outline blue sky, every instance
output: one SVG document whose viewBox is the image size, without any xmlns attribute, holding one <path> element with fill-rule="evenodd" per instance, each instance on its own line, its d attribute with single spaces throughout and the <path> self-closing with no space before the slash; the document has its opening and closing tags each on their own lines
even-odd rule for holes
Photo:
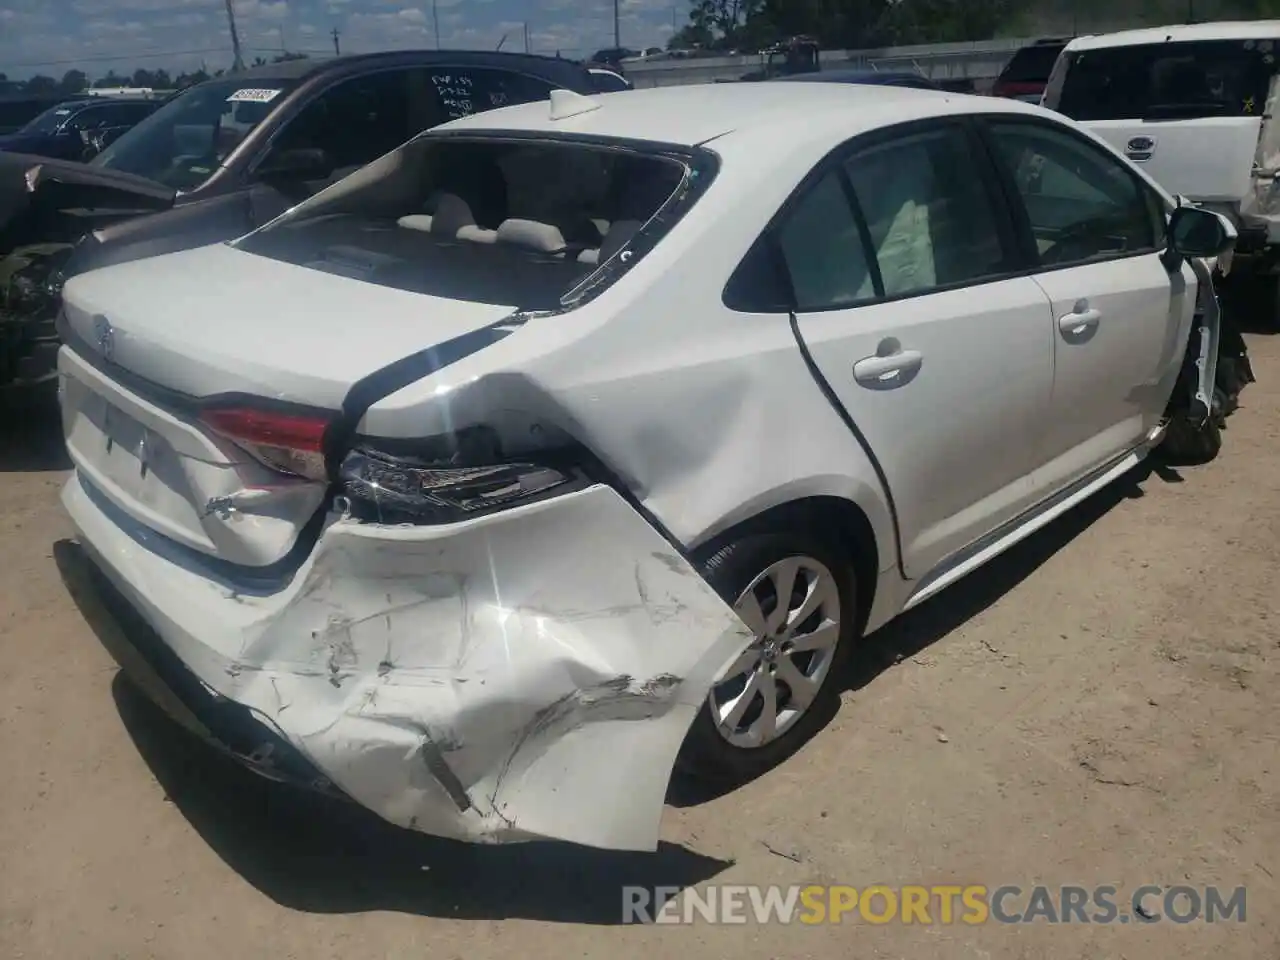
<svg viewBox="0 0 1280 960">
<path fill-rule="evenodd" d="M 223 0 L 0 0 L 0 70 L 15 80 L 38 72 L 57 77 L 74 66 L 97 77 L 111 68 L 123 73 L 140 66 L 176 71 L 198 67 L 202 61 L 211 69 L 230 65 L 230 44 Z M 285 48 L 318 53 L 332 52 L 331 29 L 339 28 L 343 53 L 435 46 L 430 0 L 233 0 L 247 60 Z M 613 43 L 613 0 L 435 0 L 442 44 L 447 47 L 493 49 L 506 33 L 503 49 L 523 50 L 524 24 L 528 22 L 530 51 L 582 57 Z M 619 0 L 622 44 L 631 48 L 663 44 L 671 31 L 673 21 L 685 23 L 690 0 Z"/>
</svg>

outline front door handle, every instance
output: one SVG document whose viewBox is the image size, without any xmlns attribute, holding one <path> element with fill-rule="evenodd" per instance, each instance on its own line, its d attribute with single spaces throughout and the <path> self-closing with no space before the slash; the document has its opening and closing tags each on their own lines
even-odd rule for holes
<svg viewBox="0 0 1280 960">
<path fill-rule="evenodd" d="M 1100 323 L 1101 314 L 1098 309 L 1086 309 L 1069 312 L 1058 319 L 1059 330 L 1069 339 L 1079 341 L 1090 338 Z"/>
<path fill-rule="evenodd" d="M 875 389 L 886 389 L 905 385 L 922 366 L 923 356 L 918 350 L 899 350 L 886 355 L 877 355 L 864 358 L 856 362 L 853 367 L 854 378 L 860 384 Z"/>
</svg>

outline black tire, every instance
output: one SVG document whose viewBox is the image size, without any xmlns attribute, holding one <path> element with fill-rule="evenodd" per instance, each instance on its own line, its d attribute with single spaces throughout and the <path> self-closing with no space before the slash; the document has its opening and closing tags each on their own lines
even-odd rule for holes
<svg viewBox="0 0 1280 960">
<path fill-rule="evenodd" d="M 1184 415 L 1177 415 L 1172 418 L 1164 438 L 1154 452 L 1161 461 L 1170 465 L 1183 466 L 1198 465 L 1210 462 L 1218 456 L 1222 447 L 1221 428 L 1215 417 L 1211 416 L 1202 424 L 1197 424 Z"/>
<path fill-rule="evenodd" d="M 839 639 L 826 674 L 811 704 L 789 729 L 767 744 L 756 747 L 734 746 L 720 734 L 709 703 L 705 702 L 690 728 L 676 765 L 682 772 L 702 780 L 722 785 L 735 785 L 749 781 L 775 767 L 800 749 L 825 723 L 838 707 L 840 678 L 858 633 L 857 587 L 853 564 L 847 553 L 820 534 L 800 527 L 748 534 L 714 551 L 701 562 L 703 575 L 727 603 L 733 605 L 752 582 L 774 563 L 793 557 L 806 557 L 818 561 L 834 576 L 839 594 Z"/>
</svg>

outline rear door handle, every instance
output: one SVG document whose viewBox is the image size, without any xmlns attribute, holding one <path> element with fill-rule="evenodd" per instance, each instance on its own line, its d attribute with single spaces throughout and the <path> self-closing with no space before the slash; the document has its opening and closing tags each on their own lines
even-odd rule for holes
<svg viewBox="0 0 1280 960">
<path fill-rule="evenodd" d="M 1061 332 L 1069 339 L 1078 340 L 1086 339 L 1091 336 L 1098 326 L 1101 318 L 1101 313 L 1096 309 L 1084 309 L 1065 314 L 1059 318 L 1058 323 Z"/>
<path fill-rule="evenodd" d="M 918 350 L 900 350 L 891 354 L 870 356 L 857 361 L 853 367 L 854 378 L 859 384 L 876 389 L 887 389 L 903 385 L 909 381 L 914 373 L 922 366 L 923 356 Z"/>
</svg>

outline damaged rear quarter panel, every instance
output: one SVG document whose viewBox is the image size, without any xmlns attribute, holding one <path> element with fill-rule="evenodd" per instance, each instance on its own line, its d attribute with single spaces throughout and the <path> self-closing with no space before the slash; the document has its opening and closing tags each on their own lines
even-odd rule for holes
<svg viewBox="0 0 1280 960">
<path fill-rule="evenodd" d="M 717 673 L 750 642 L 749 631 L 703 579 L 615 491 L 594 488 L 443 531 L 424 527 L 391 527 L 338 520 L 329 526 L 287 605 L 249 630 L 219 675 L 202 678 L 219 692 L 246 705 L 303 751 L 348 795 L 396 824 L 440 835 L 486 841 L 545 837 L 616 849 L 653 849 L 674 758 Z"/>
<path fill-rule="evenodd" d="M 560 315 L 534 318 L 504 339 L 378 401 L 367 412 L 358 432 L 373 437 L 420 437 L 480 423 L 496 426 L 514 449 L 539 445 L 538 437 L 571 436 L 607 464 L 627 488 L 679 543 L 691 549 L 730 527 L 776 505 L 804 497 L 827 496 L 854 502 L 869 520 L 881 571 L 895 566 L 897 557 L 892 518 L 876 472 L 855 438 L 827 402 L 803 360 L 786 315 L 729 311 L 721 299 L 724 285 L 775 209 L 809 170 L 807 155 L 799 150 L 787 169 L 746 167 L 726 161 L 712 186 L 670 234 L 596 300 Z"/>
</svg>

